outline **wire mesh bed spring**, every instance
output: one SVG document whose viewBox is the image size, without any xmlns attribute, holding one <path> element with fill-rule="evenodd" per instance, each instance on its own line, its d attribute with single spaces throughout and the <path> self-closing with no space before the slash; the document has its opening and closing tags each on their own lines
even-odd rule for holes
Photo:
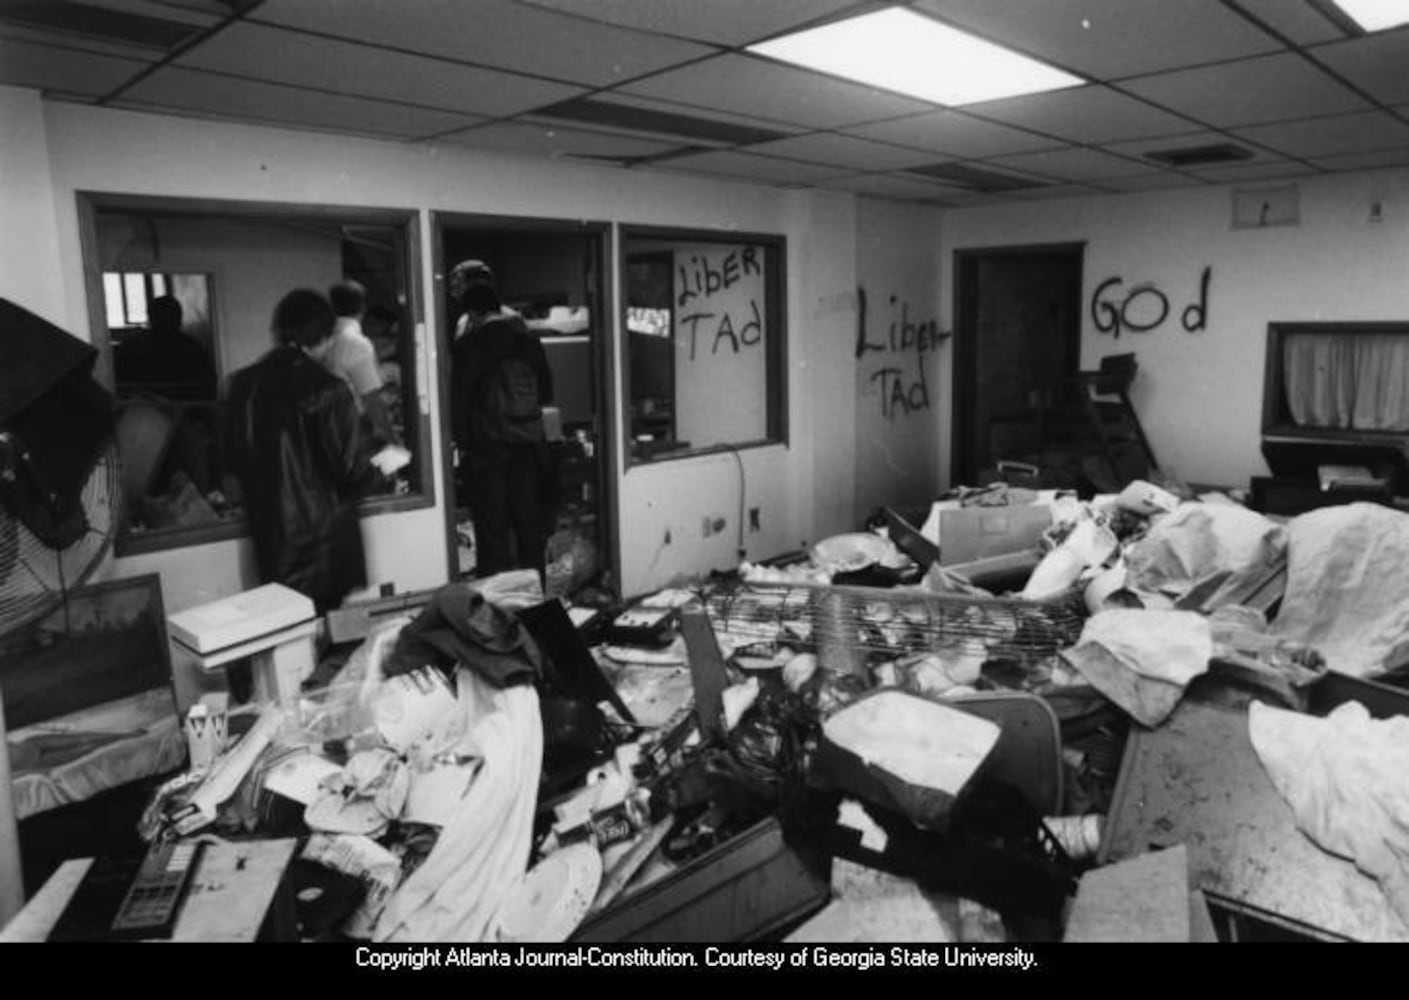
<svg viewBox="0 0 1409 1000">
<path fill-rule="evenodd" d="M 1080 636 L 1086 613 L 1078 595 L 1042 602 L 848 586 L 752 583 L 740 582 L 709 594 L 705 606 L 716 631 L 730 636 L 736 643 L 788 645 L 819 653 L 837 652 L 873 659 L 927 651 L 952 650 L 1029 666 L 1073 645 Z"/>
</svg>

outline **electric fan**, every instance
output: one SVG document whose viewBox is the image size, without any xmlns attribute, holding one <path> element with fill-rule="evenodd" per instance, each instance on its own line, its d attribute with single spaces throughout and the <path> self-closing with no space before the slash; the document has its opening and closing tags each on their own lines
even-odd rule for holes
<svg viewBox="0 0 1409 1000">
<path fill-rule="evenodd" d="M 92 378 L 97 349 L 15 304 L 0 298 L 0 637 L 45 615 L 94 572 L 107 552 L 116 527 L 122 495 L 111 395 Z"/>
</svg>

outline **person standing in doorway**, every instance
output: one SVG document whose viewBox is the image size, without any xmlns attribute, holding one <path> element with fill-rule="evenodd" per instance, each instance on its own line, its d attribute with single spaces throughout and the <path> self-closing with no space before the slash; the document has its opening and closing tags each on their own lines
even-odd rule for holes
<svg viewBox="0 0 1409 1000">
<path fill-rule="evenodd" d="M 543 423 L 543 407 L 553 401 L 552 375 L 542 344 L 518 314 L 504 309 L 492 284 L 481 275 L 465 282 L 462 295 L 463 331 L 454 344 L 452 358 L 452 426 L 462 495 L 468 503 L 474 528 L 477 574 L 485 576 L 515 568 L 533 568 L 544 578 L 547 506 L 544 475 L 549 461 Z"/>
<path fill-rule="evenodd" d="M 367 417 L 375 443 L 380 446 L 400 443 L 382 394 L 382 380 L 375 347 L 362 330 L 362 321 L 366 311 L 366 295 L 364 287 L 358 281 L 346 280 L 331 287 L 329 299 L 336 317 L 333 335 L 322 362 L 329 371 L 347 381 L 352 389 L 361 413 Z"/>
<path fill-rule="evenodd" d="M 335 319 L 330 303 L 316 291 L 300 288 L 285 295 L 274 311 L 272 326 L 277 345 L 260 360 L 230 377 L 228 434 L 231 468 L 243 491 L 261 582 L 279 582 L 310 597 L 320 614 L 339 606 L 349 593 L 366 585 L 368 579 L 356 501 L 379 490 L 384 481 L 370 459 L 370 448 L 349 383 L 327 371 L 325 358 L 332 344 Z"/>
</svg>

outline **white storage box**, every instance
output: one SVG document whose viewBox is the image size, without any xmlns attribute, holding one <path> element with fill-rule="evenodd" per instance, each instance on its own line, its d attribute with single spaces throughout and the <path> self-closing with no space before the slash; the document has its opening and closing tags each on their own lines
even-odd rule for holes
<svg viewBox="0 0 1409 1000">
<path fill-rule="evenodd" d="M 173 614 L 168 617 L 168 631 L 173 639 L 197 653 L 208 654 L 277 632 L 316 618 L 312 599 L 292 589 L 279 584 L 269 584 Z"/>
</svg>

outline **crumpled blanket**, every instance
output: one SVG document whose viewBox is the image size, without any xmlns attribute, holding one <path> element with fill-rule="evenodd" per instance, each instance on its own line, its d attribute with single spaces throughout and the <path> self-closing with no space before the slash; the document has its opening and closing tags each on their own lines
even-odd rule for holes
<svg viewBox="0 0 1409 1000">
<path fill-rule="evenodd" d="M 1155 727 L 1173 711 L 1191 680 L 1207 671 L 1214 650 L 1209 620 L 1196 612 L 1130 609 L 1103 610 L 1087 620 L 1078 643 L 1059 654 L 1097 689 L 1144 726 Z"/>
<path fill-rule="evenodd" d="M 497 602 L 490 600 L 480 588 L 462 581 L 441 587 L 417 616 L 401 630 L 394 647 L 381 667 L 386 678 L 411 672 L 431 664 L 453 675 L 457 664 L 464 665 L 497 686 L 535 682 L 542 671 L 542 656 L 538 645 L 515 613 Z"/>
<path fill-rule="evenodd" d="M 1254 701 L 1249 707 L 1249 733 L 1252 745 L 1278 793 L 1291 807 L 1297 826 L 1323 850 L 1354 862 L 1357 868 L 1377 880 L 1393 912 L 1409 927 L 1409 779 L 1409 717 L 1397 716 L 1381 720 L 1373 719 L 1362 703 L 1346 702 L 1323 718 L 1280 709 Z"/>
<path fill-rule="evenodd" d="M 1129 546 L 1124 554 L 1129 588 L 1180 596 L 1198 582 L 1221 572 L 1230 571 L 1236 576 L 1258 573 L 1282 560 L 1286 543 L 1281 526 L 1241 505 L 1192 503 L 1182 503 L 1174 512 L 1156 518 L 1145 536 Z"/>
<path fill-rule="evenodd" d="M 1382 673 L 1409 660 L 1409 539 L 1409 514 L 1367 502 L 1318 509 L 1294 518 L 1286 526 L 1288 541 L 1288 571 L 1285 594 L 1271 630 L 1274 635 L 1313 647 L 1324 657 L 1330 670 L 1361 677 Z"/>
<path fill-rule="evenodd" d="M 448 818 L 431 852 L 391 895 L 377 924 L 375 939 L 380 942 L 476 943 L 496 941 L 495 915 L 527 873 L 543 755 L 543 734 L 538 695 L 532 684 L 498 688 L 467 669 L 459 669 L 455 684 L 460 710 L 466 714 L 466 751 L 480 757 L 483 763 L 464 797 L 447 812 Z"/>
</svg>

